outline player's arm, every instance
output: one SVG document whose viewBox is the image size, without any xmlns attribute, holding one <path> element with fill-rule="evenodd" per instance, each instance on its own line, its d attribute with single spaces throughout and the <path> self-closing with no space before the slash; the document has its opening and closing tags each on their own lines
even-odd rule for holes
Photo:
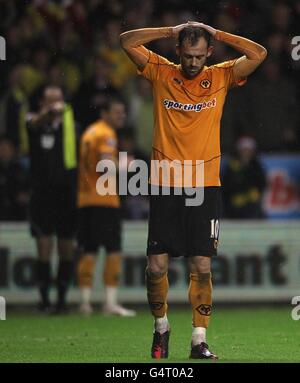
<svg viewBox="0 0 300 383">
<path fill-rule="evenodd" d="M 244 55 L 238 59 L 237 59 L 233 68 L 233 73 L 236 78 L 244 78 L 251 74 L 265 59 L 267 55 L 267 50 L 261 45 L 251 40 L 232 34 L 223 31 L 217 30 L 210 26 L 206 25 L 202 23 L 192 22 L 188 22 L 188 24 L 194 26 L 198 26 L 202 28 L 207 30 L 216 40 L 221 41 L 227 44 L 235 49 Z"/>
<path fill-rule="evenodd" d="M 183 28 L 187 26 L 187 24 L 183 24 L 173 27 L 147 28 L 133 30 L 125 32 L 120 35 L 120 42 L 122 47 L 131 60 L 135 63 L 140 70 L 143 70 L 146 65 L 148 61 L 149 57 L 148 49 L 144 47 L 144 44 L 148 43 L 154 40 L 171 37 L 176 37 Z"/>
<path fill-rule="evenodd" d="M 238 51 L 245 55 L 238 59 L 233 67 L 233 73 L 235 78 L 244 78 L 251 74 L 265 59 L 267 55 L 267 50 L 261 45 L 251 40 L 242 37 L 218 30 L 216 33 L 215 38 L 217 40 L 222 41 L 231 46 Z"/>
</svg>

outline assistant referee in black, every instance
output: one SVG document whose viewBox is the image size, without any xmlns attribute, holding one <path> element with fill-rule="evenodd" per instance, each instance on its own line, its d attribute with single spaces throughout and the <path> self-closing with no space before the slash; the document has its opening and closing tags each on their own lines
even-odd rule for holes
<svg viewBox="0 0 300 383">
<path fill-rule="evenodd" d="M 57 299 L 54 312 L 59 313 L 66 313 L 66 293 L 72 277 L 73 267 L 74 241 L 76 230 L 76 199 L 77 177 L 77 156 L 78 128 L 74 120 L 72 108 L 65 102 L 62 90 L 58 87 L 48 86 L 44 91 L 38 113 L 28 113 L 27 118 L 27 129 L 29 141 L 29 149 L 32 185 L 32 192 L 30 204 L 30 217 L 31 233 L 36 239 L 38 258 L 37 276 L 41 301 L 39 307 L 41 311 L 52 312 L 49 292 L 52 281 L 51 272 L 51 255 L 53 248 L 54 235 L 57 235 L 57 249 L 59 260 L 56 280 L 57 294 Z"/>
</svg>

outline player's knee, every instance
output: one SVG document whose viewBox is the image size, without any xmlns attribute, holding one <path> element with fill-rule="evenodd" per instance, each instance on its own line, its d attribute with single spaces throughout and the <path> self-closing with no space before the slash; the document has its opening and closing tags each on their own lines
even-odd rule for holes
<svg viewBox="0 0 300 383">
<path fill-rule="evenodd" d="M 80 260 L 79 260 L 77 272 L 78 274 L 78 278 L 79 286 L 82 287 L 91 287 L 92 285 L 93 274 L 95 263 L 95 258 L 91 256 L 82 256 Z"/>
<path fill-rule="evenodd" d="M 147 275 L 157 278 L 162 277 L 167 271 L 167 265 L 155 262 L 149 262 L 147 267 L 146 270 Z"/>
<path fill-rule="evenodd" d="M 211 259 L 208 257 L 200 257 L 198 258 L 193 263 L 191 269 L 192 272 L 198 274 L 198 275 L 203 274 L 207 274 L 211 272 Z"/>
<path fill-rule="evenodd" d="M 148 256 L 147 260 L 147 264 L 146 273 L 150 276 L 156 277 L 158 278 L 162 276 L 167 273 L 168 267 L 168 257 L 165 255 L 159 255 L 157 256 Z"/>
</svg>

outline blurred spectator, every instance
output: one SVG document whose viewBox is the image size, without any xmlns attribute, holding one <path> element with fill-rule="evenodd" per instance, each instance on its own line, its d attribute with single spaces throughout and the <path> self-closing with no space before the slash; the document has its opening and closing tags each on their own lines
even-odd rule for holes
<svg viewBox="0 0 300 383">
<path fill-rule="evenodd" d="M 2 1 L 0 3 L 0 28 L 4 28 L 9 26 L 13 21 L 16 15 L 16 6 L 15 2 L 11 1 L 12 2 Z"/>
<path fill-rule="evenodd" d="M 243 102 L 248 104 L 241 111 L 248 110 L 250 112 L 248 116 L 248 133 L 254 129 L 255 136 L 258 142 L 259 147 L 263 147 L 264 150 L 289 151 L 299 149 L 299 143 L 297 135 L 297 125 L 299 122 L 298 117 L 299 115 L 297 99 L 297 89 L 292 79 L 280 72 L 280 64 L 276 60 L 269 59 L 263 64 L 261 77 L 249 82 L 245 91 L 248 95 Z"/>
<path fill-rule="evenodd" d="M 88 14 L 90 24 L 95 28 L 102 26 L 108 19 L 115 18 L 119 18 L 121 19 L 124 15 L 124 1 L 120 0 L 112 0 L 108 1 L 98 0 L 89 0 L 88 4 L 89 16 Z"/>
<path fill-rule="evenodd" d="M 143 28 L 151 25 L 149 24 L 153 18 L 154 14 L 153 14 L 156 7 L 154 5 L 154 0 L 145 0 L 141 2 L 135 0 L 131 2 L 127 2 L 127 7 L 126 17 L 124 21 L 125 26 L 128 30 L 132 27 L 136 28 Z"/>
<path fill-rule="evenodd" d="M 27 219 L 27 210 L 29 198 L 29 175 L 16 156 L 16 150 L 12 141 L 8 138 L 2 135 L 0 138 L 0 221 L 21 221 Z"/>
<path fill-rule="evenodd" d="M 109 20 L 105 26 L 103 43 L 98 49 L 98 51 L 103 58 L 109 63 L 109 78 L 110 82 L 114 87 L 119 88 L 123 87 L 135 74 L 136 70 L 134 66 L 121 48 L 119 41 L 119 36 L 121 32 L 121 28 L 120 21 L 116 19 L 117 20 Z"/>
<path fill-rule="evenodd" d="M 69 4 L 68 10 L 72 24 L 76 25 L 76 29 L 82 36 L 84 43 L 88 43 L 90 42 L 91 34 L 91 28 L 88 21 L 88 11 L 87 7 L 83 2 L 78 0 L 73 0 L 75 1 L 69 1 L 70 5 Z"/>
<path fill-rule="evenodd" d="M 282 1 L 274 5 L 273 10 L 272 8 L 271 19 L 272 23 L 277 30 L 282 32 L 284 33 L 288 33 L 291 25 L 291 10 L 290 6 L 286 3 Z"/>
<path fill-rule="evenodd" d="M 28 152 L 28 144 L 25 123 L 25 117 L 29 107 L 27 98 L 24 89 L 24 84 L 22 76 L 25 67 L 21 65 L 17 65 L 11 70 L 9 78 L 9 87 L 7 92 L 3 101 L 4 117 L 5 118 L 4 125 L 5 126 L 4 130 L 7 137 L 12 141 L 13 145 L 17 148 L 18 152 L 23 154 Z"/>
<path fill-rule="evenodd" d="M 222 180 L 225 217 L 233 219 L 260 219 L 264 217 L 261 204 L 263 191 L 266 185 L 265 174 L 256 153 L 256 142 L 252 138 L 244 136 L 237 141 L 235 155 L 229 159 L 223 172 Z"/>
<path fill-rule="evenodd" d="M 24 88 L 27 95 L 29 97 L 36 91 L 38 87 L 46 83 L 47 76 L 50 60 L 50 53 L 46 47 L 41 46 L 35 48 L 32 53 L 30 60 L 30 64 L 25 65 L 23 73 L 23 80 L 22 78 Z"/>
<path fill-rule="evenodd" d="M 93 122 L 98 119 L 99 111 L 109 97 L 118 97 L 120 94 L 116 88 L 112 86 L 109 80 L 110 67 L 108 62 L 98 57 L 93 60 L 93 69 L 91 77 L 85 82 L 81 86 L 74 98 L 74 108 L 76 117 L 82 126 L 85 128 Z"/>
</svg>

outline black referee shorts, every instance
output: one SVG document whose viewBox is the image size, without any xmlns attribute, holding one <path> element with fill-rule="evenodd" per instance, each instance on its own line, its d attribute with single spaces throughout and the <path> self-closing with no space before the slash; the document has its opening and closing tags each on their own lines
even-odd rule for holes
<svg viewBox="0 0 300 383">
<path fill-rule="evenodd" d="M 186 195 L 174 195 L 174 193 L 170 195 L 150 195 L 150 208 L 148 234 L 147 255 L 152 255 L 166 253 L 173 257 L 210 256 L 217 255 L 217 250 L 219 234 L 219 219 L 221 211 L 221 187 L 204 187 L 204 200 L 202 204 L 198 206 L 186 206 L 186 199 L 191 197 Z"/>
<path fill-rule="evenodd" d="M 121 250 L 121 218 L 120 209 L 116 208 L 99 206 L 90 206 L 88 207 L 83 207 L 79 209 L 78 220 L 79 221 L 78 228 L 78 244 L 81 251 L 96 253 L 100 246 L 104 246 L 106 252 L 116 252 Z"/>
<path fill-rule="evenodd" d="M 71 239 L 75 237 L 77 226 L 76 190 L 76 187 L 73 188 L 69 187 L 68 188 L 56 189 L 49 189 L 33 190 L 30 201 L 29 210 L 29 217 L 32 237 L 48 236 L 56 234 L 58 238 L 65 239 Z"/>
</svg>

